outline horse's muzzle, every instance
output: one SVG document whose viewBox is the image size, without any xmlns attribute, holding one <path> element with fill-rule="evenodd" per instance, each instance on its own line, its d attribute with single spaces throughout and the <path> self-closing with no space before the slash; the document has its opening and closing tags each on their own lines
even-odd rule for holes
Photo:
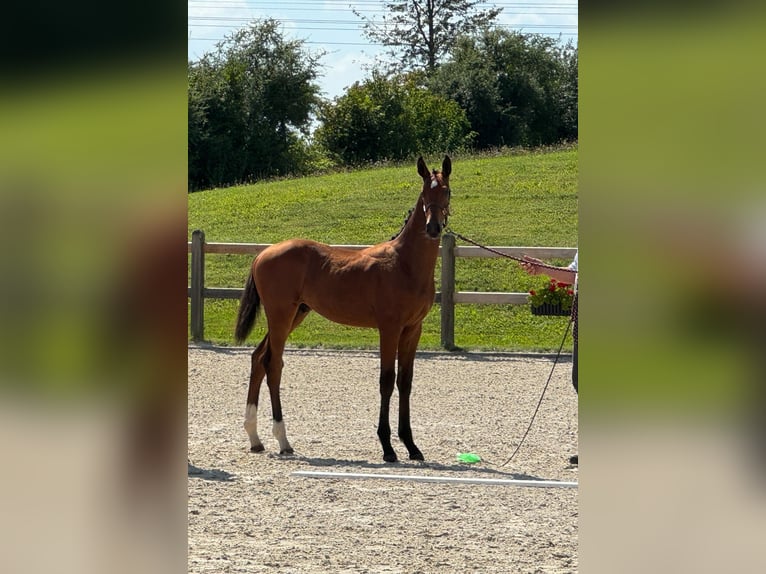
<svg viewBox="0 0 766 574">
<path fill-rule="evenodd" d="M 434 218 L 427 223 L 426 228 L 426 232 L 431 238 L 435 238 L 439 237 L 445 225 L 441 223 Z"/>
</svg>

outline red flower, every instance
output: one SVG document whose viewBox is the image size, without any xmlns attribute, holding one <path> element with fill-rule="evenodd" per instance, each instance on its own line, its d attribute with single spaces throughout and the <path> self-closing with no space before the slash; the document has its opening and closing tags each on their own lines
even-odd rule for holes
<svg viewBox="0 0 766 574">
<path fill-rule="evenodd" d="M 571 307 L 573 302 L 574 293 L 572 284 L 559 281 L 554 278 L 549 278 L 544 279 L 541 285 L 533 288 L 528 291 L 528 301 L 533 308 L 537 308 L 543 305 L 559 306 L 564 310 L 568 311 Z"/>
</svg>

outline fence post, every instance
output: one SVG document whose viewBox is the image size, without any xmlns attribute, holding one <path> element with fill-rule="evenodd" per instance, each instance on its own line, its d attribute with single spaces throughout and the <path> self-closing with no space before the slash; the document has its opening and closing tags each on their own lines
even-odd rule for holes
<svg viewBox="0 0 766 574">
<path fill-rule="evenodd" d="M 456 243 L 454 235 L 447 233 L 442 236 L 442 242 L 441 255 L 442 259 L 441 266 L 441 343 L 442 347 L 448 350 L 454 350 L 455 346 L 454 342 L 455 308 L 454 298 L 455 290 L 455 245 Z"/>
<path fill-rule="evenodd" d="M 205 254 L 204 250 L 205 238 L 204 232 L 200 230 L 195 230 L 192 234 L 191 257 L 191 300 L 190 319 L 192 340 L 196 342 L 203 340 L 204 336 L 204 284 Z"/>
</svg>

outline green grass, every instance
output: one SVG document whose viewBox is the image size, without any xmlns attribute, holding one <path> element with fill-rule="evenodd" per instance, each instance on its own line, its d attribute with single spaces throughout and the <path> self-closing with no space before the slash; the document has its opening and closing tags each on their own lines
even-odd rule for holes
<svg viewBox="0 0 766 574">
<path fill-rule="evenodd" d="M 194 229 L 204 229 L 207 242 L 273 243 L 293 237 L 304 237 L 331 244 L 371 244 L 386 241 L 399 230 L 409 209 L 415 204 L 421 183 L 413 160 L 411 165 L 383 167 L 312 177 L 276 181 L 198 192 L 189 195 L 188 238 Z M 453 156 L 452 193 L 450 226 L 459 233 L 485 245 L 573 247 L 577 245 L 577 148 L 533 153 L 509 153 L 492 156 Z M 558 349 L 567 318 L 532 316 L 527 306 L 456 305 L 455 342 L 458 347 L 473 350 L 546 351 Z M 541 281 L 522 272 L 516 262 L 508 259 L 458 259 L 456 265 L 456 288 L 460 291 L 525 291 Z M 377 348 L 377 331 L 340 326 L 312 313 L 290 337 L 290 347 Z M 242 287 L 253 257 L 247 256 L 206 254 L 206 286 L 211 287 Z M 217 344 L 231 344 L 237 301 L 208 300 L 205 305 L 205 339 Z M 439 305 L 434 305 L 423 326 L 420 349 L 440 349 Z M 264 335 L 264 319 L 260 319 L 248 342 L 256 343 Z M 441 158 L 428 157 L 428 167 L 440 168 Z M 564 348 L 571 349 L 571 336 Z M 437 290 L 440 267 L 437 263 Z"/>
</svg>

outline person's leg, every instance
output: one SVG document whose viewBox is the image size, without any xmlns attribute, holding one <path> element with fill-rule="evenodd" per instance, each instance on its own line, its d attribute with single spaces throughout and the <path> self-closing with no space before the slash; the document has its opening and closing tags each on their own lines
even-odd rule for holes
<svg viewBox="0 0 766 574">
<path fill-rule="evenodd" d="M 572 383 L 575 390 L 579 395 L 578 388 L 578 345 L 576 335 L 573 340 L 572 377 Z M 576 326 L 576 320 L 575 323 Z"/>
<path fill-rule="evenodd" d="M 573 303 L 573 347 L 572 370 L 572 384 L 579 398 L 578 383 L 578 305 L 578 298 L 576 294 Z M 569 460 L 570 464 L 579 465 L 579 458 L 577 453 L 576 455 L 571 456 Z"/>
<path fill-rule="evenodd" d="M 572 333 L 573 337 L 573 348 L 572 381 L 575 390 L 579 395 L 578 388 L 578 294 L 575 294 L 572 305 L 572 315 L 573 329 Z"/>
</svg>

